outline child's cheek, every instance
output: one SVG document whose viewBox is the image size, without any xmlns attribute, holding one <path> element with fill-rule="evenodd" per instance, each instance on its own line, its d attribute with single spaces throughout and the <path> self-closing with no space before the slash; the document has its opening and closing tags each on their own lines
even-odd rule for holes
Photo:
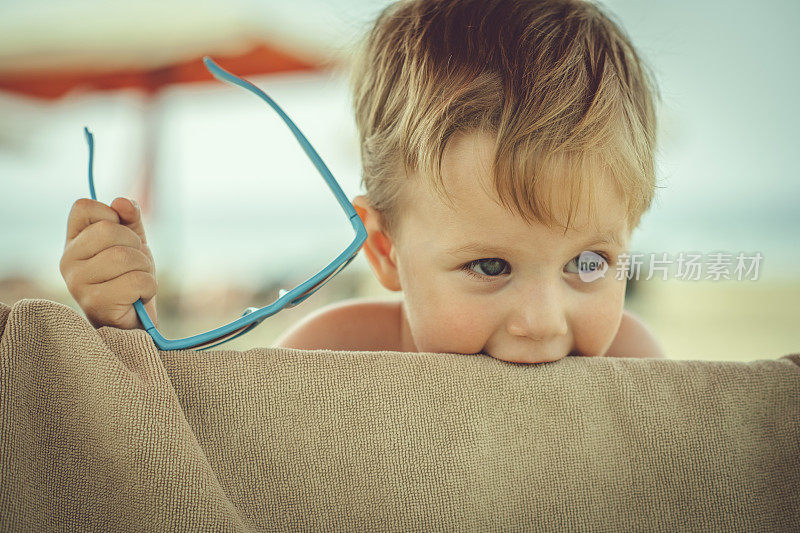
<svg viewBox="0 0 800 533">
<path fill-rule="evenodd" d="M 582 308 L 582 312 L 572 320 L 574 337 L 577 349 L 583 356 L 603 356 L 611 345 L 618 331 L 623 312 L 623 298 L 610 297 L 601 304 L 591 308 Z"/>
<path fill-rule="evenodd" d="M 399 271 L 403 288 L 408 324 L 416 349 L 420 352 L 443 353 L 477 353 L 481 351 L 489 336 L 485 322 L 485 299 L 465 296 L 464 285 L 453 279 L 452 273 L 431 273 L 431 267 L 420 268 L 417 261 L 404 261 Z"/>
<path fill-rule="evenodd" d="M 479 311 L 472 309 L 462 303 L 444 306 L 438 305 L 429 305 L 421 315 L 414 333 L 415 342 L 419 351 L 439 353 L 477 353 L 482 350 L 488 337 L 479 319 L 480 315 Z"/>
</svg>

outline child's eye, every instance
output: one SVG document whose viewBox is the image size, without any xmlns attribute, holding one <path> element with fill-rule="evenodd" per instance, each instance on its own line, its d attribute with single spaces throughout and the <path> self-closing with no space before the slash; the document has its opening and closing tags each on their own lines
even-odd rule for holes
<svg viewBox="0 0 800 533">
<path fill-rule="evenodd" d="M 584 268 L 588 268 L 593 271 L 597 270 L 601 270 L 604 266 L 601 264 L 594 264 L 594 261 L 588 261 Z M 600 251 L 593 251 L 593 253 L 600 257 L 604 262 L 610 266 L 610 260 L 608 254 L 604 252 Z M 576 265 L 576 270 L 569 273 L 580 274 L 579 270 L 578 263 L 581 259 L 580 255 L 572 259 L 567 265 L 567 267 L 574 264 Z"/>
<path fill-rule="evenodd" d="M 507 261 L 499 258 L 484 258 L 465 263 L 460 269 L 464 271 L 471 276 L 485 281 L 489 281 L 501 275 L 511 273 L 505 270 L 507 266 L 510 272 L 510 266 Z M 593 251 L 600 259 L 611 266 L 611 262 L 607 253 L 600 251 Z M 575 274 L 579 274 L 578 267 L 578 262 L 581 258 L 581 255 L 575 257 L 568 263 L 566 268 L 574 264 L 576 269 L 574 272 L 568 271 Z M 598 270 L 602 268 L 602 264 L 594 265 L 590 263 L 588 267 L 594 270 Z M 474 268 L 480 269 L 478 272 Z"/>
<path fill-rule="evenodd" d="M 498 258 L 483 258 L 464 264 L 460 269 L 464 271 L 469 275 L 479 279 L 485 280 L 485 278 L 495 278 L 504 273 L 505 267 L 509 266 L 506 261 Z M 477 272 L 473 270 L 473 267 L 478 267 L 482 272 Z"/>
</svg>

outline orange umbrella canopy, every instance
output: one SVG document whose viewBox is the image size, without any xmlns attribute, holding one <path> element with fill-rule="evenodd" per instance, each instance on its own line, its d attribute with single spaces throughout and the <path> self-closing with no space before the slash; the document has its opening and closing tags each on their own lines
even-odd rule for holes
<svg viewBox="0 0 800 533">
<path fill-rule="evenodd" d="M 59 98 L 75 90 L 88 91 L 102 91 L 135 88 L 154 93 L 172 84 L 215 80 L 203 64 L 201 55 L 190 59 L 155 67 L 132 67 L 99 71 L 95 69 L 74 67 L 68 70 L 40 70 L 16 72 L 12 71 L 0 72 L 0 90 L 8 91 L 35 97 L 49 99 Z M 273 73 L 317 70 L 325 66 L 325 62 L 306 59 L 264 43 L 255 45 L 246 52 L 234 55 L 215 55 L 211 56 L 226 69 L 243 76 Z"/>
<path fill-rule="evenodd" d="M 74 91 L 103 91 L 135 88 L 152 94 L 172 84 L 214 80 L 202 64 L 202 57 L 208 55 L 228 70 L 242 76 L 321 69 L 338 63 L 344 58 L 338 54 L 340 37 L 326 29 L 336 24 L 320 23 L 309 25 L 310 17 L 299 8 L 268 2 L 255 3 L 243 0 L 174 1 L 140 0 L 133 2 L 90 0 L 39 3 L 32 7 L 24 0 L 11 0 L 0 6 L 0 90 L 46 99 L 55 99 Z M 325 12 L 322 5 L 314 11 Z"/>
</svg>

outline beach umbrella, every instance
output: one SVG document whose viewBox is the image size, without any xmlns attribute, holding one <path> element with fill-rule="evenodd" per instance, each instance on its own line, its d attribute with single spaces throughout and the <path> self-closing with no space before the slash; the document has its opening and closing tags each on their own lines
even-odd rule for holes
<svg viewBox="0 0 800 533">
<path fill-rule="evenodd" d="M 69 95 L 129 89 L 140 90 L 145 103 L 143 173 L 134 192 L 143 211 L 148 212 L 152 207 L 153 173 L 159 137 L 159 95 L 164 89 L 179 84 L 198 82 L 216 82 L 202 63 L 202 57 L 208 55 L 228 70 L 244 77 L 280 73 L 327 70 L 335 67 L 339 61 L 317 42 L 303 41 L 302 35 L 289 38 L 287 29 L 273 31 L 253 22 L 240 4 L 138 3 L 91 4 L 91 14 L 74 13 L 66 19 L 66 10 L 87 4 L 67 2 L 44 5 L 32 17 L 29 10 L 20 15 L 6 9 L 5 21 L 0 24 L 0 90 L 39 99 L 54 100 Z"/>
</svg>

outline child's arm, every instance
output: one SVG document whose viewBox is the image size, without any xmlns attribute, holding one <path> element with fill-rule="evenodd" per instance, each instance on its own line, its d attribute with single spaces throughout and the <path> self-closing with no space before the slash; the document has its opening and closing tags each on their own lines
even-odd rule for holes
<svg viewBox="0 0 800 533">
<path fill-rule="evenodd" d="M 629 310 L 624 310 L 621 322 L 616 336 L 605 355 L 607 357 L 652 358 L 665 358 L 664 353 L 651 331 L 640 318 L 634 315 Z"/>
<path fill-rule="evenodd" d="M 143 328 L 132 304 L 141 298 L 150 318 L 158 325 L 155 304 L 156 284 L 154 260 L 148 246 L 139 209 L 129 200 L 118 198 L 110 206 L 94 200 L 80 199 L 75 202 L 68 217 L 66 242 L 60 264 L 60 270 L 69 291 L 94 327 L 110 326 L 126 329 Z"/>
</svg>

